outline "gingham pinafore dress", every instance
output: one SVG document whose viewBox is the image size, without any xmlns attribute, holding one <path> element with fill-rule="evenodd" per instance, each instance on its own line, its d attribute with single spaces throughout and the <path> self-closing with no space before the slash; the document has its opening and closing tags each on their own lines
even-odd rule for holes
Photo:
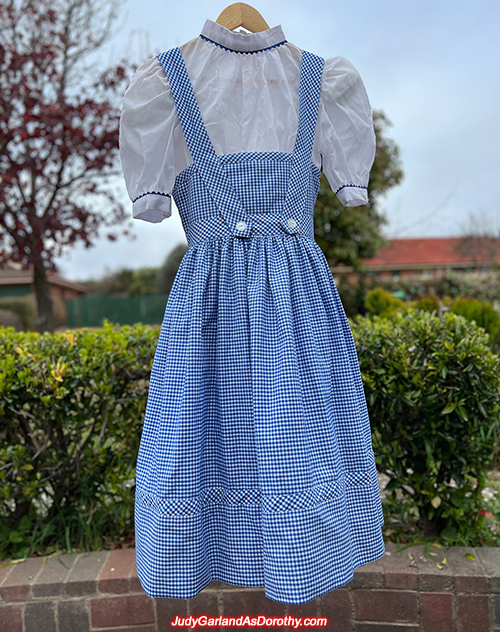
<svg viewBox="0 0 500 632">
<path fill-rule="evenodd" d="M 193 163 L 177 176 L 172 194 L 178 207 L 188 244 L 169 295 L 151 373 L 149 392 L 137 463 L 135 506 L 136 556 L 139 581 L 150 597 L 192 598 L 214 579 L 241 586 L 263 586 L 268 599 L 291 604 L 305 603 L 350 581 L 356 568 L 385 554 L 381 527 L 384 523 L 365 397 L 353 337 L 328 264 L 313 235 L 313 208 L 319 188 L 320 170 L 311 160 L 324 59 L 306 51 L 302 53 L 299 90 L 299 124 L 293 153 L 271 152 L 244 152 L 217 156 L 209 139 L 179 47 L 157 55 L 167 75 Z"/>
</svg>

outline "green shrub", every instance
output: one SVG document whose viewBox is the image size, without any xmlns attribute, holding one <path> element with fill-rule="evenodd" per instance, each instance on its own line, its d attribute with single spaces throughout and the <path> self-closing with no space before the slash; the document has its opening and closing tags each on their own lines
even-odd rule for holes
<svg viewBox="0 0 500 632">
<path fill-rule="evenodd" d="M 413 300 L 425 294 L 435 294 L 442 298 L 448 296 L 454 299 L 461 296 L 470 295 L 478 300 L 500 301 L 500 274 L 498 270 L 476 272 L 454 271 L 446 268 L 440 278 L 432 275 L 415 273 L 407 276 L 381 277 L 367 277 L 366 282 L 368 287 L 374 287 L 378 286 L 390 292 L 398 291 L 404 291 L 406 300 Z"/>
<path fill-rule="evenodd" d="M 34 294 L 28 294 L 23 296 L 8 296 L 0 298 L 0 308 L 10 310 L 16 313 L 22 323 L 22 328 L 25 330 L 36 330 L 36 317 L 37 311 L 36 302 Z"/>
<path fill-rule="evenodd" d="M 151 365 L 159 333 L 158 329 L 142 325 L 116 327 L 105 321 L 103 330 L 41 335 L 0 329 L 0 559 L 37 555 L 57 550 L 98 550 L 133 530 L 135 466 L 147 398 Z M 500 411 L 500 360 L 487 348 L 488 334 L 463 317 L 447 312 L 441 321 L 436 315 L 418 309 L 386 318 L 357 316 L 351 327 L 355 338 L 368 403 L 379 470 L 390 475 L 388 502 L 384 502 L 384 513 L 392 516 L 399 510 L 419 518 L 423 527 L 433 526 L 446 542 L 476 545 L 484 533 L 480 514 L 486 469 L 495 462 Z M 396 492 L 403 493 L 403 500 L 397 499 Z"/>
<path fill-rule="evenodd" d="M 491 337 L 495 337 L 500 329 L 500 318 L 498 313 L 489 301 L 481 301 L 471 298 L 462 297 L 456 299 L 452 304 L 450 308 L 451 312 L 464 316 L 467 320 L 476 322 L 479 326 L 484 328 L 489 333 Z"/>
<path fill-rule="evenodd" d="M 103 330 L 46 334 L 14 332 L 13 328 L 0 328 L 0 489 L 0 559 L 37 555 L 63 547 L 67 550 L 98 550 L 107 536 L 115 538 L 133 527 L 135 466 L 147 398 L 147 390 L 152 361 L 159 333 L 156 329 L 142 325 L 114 327 L 106 321 Z"/>
<path fill-rule="evenodd" d="M 364 300 L 364 304 L 369 313 L 373 315 L 387 316 L 397 311 L 406 310 L 405 302 L 394 296 L 389 292 L 379 287 L 377 287 L 367 292 Z"/>
<path fill-rule="evenodd" d="M 437 314 L 440 307 L 440 302 L 438 297 L 434 294 L 428 294 L 423 296 L 422 296 L 414 302 L 414 307 L 423 310 L 427 311 L 431 311 L 435 310 Z"/>
<path fill-rule="evenodd" d="M 488 346 L 488 334 L 459 315 L 445 313 L 442 319 L 433 313 L 411 309 L 406 313 L 398 313 L 390 318 L 356 316 L 352 324 L 372 426 L 375 452 L 379 469 L 391 478 L 386 490 L 391 494 L 387 507 L 392 511 L 405 506 L 406 514 L 419 518 L 418 526 L 428 535 L 438 534 L 450 544 L 462 543 L 471 537 L 471 528 L 477 541 L 480 536 L 483 504 L 481 492 L 485 485 L 486 471 L 496 460 L 498 427 L 500 422 L 500 358 L 492 353 Z M 395 490 L 400 490 L 402 498 L 395 500 Z"/>
</svg>

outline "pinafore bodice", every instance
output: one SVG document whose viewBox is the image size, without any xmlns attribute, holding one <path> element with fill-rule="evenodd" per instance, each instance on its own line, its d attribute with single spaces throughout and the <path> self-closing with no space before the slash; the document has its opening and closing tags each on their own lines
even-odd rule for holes
<svg viewBox="0 0 500 632">
<path fill-rule="evenodd" d="M 174 48 L 157 55 L 167 75 L 182 129 L 194 162 L 177 175 L 172 195 L 179 211 L 189 248 L 214 239 L 245 238 L 286 235 L 314 239 L 313 209 L 317 196 L 321 171 L 311 159 L 318 109 L 324 59 L 306 51 L 302 53 L 299 87 L 299 121 L 293 152 L 242 152 L 217 156 L 209 137 L 179 48 Z"/>
</svg>

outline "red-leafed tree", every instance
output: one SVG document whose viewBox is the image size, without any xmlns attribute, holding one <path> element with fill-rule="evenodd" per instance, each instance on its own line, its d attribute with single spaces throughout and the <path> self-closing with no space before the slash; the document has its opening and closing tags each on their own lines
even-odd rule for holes
<svg viewBox="0 0 500 632">
<path fill-rule="evenodd" d="M 101 6 L 94 0 L 30 0 L 24 1 L 0 0 L 0 266 L 9 260 L 21 263 L 25 269 L 33 269 L 38 312 L 37 327 L 40 332 L 54 330 L 52 302 L 46 273 L 58 271 L 54 261 L 64 250 L 82 240 L 88 249 L 104 225 L 115 227 L 127 219 L 126 209 L 109 187 L 109 178 L 121 174 L 118 153 L 119 120 L 121 99 L 135 68 L 123 58 L 116 66 L 98 70 L 93 66 L 85 67 L 82 62 L 103 45 L 111 35 L 111 26 L 117 16 L 117 3 L 107 2 Z M 106 237 L 113 241 L 118 235 L 111 233 Z M 131 235 L 125 228 L 122 234 Z"/>
</svg>

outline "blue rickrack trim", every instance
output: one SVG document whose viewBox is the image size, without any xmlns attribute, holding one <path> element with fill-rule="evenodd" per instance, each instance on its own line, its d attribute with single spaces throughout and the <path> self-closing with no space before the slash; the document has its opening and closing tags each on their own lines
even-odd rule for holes
<svg viewBox="0 0 500 632">
<path fill-rule="evenodd" d="M 284 39 L 283 41 L 268 47 L 262 49 L 250 51 L 241 51 L 233 49 L 228 48 L 209 38 L 204 35 L 200 34 L 200 37 L 209 42 L 216 45 L 225 50 L 232 52 L 243 54 L 252 54 L 262 52 L 282 45 L 288 42 Z"/>
<path fill-rule="evenodd" d="M 139 199 L 145 196 L 150 194 L 161 195 L 168 197 L 171 197 L 171 195 L 167 193 L 159 192 L 151 191 L 153 192 L 147 192 L 140 195 L 131 201 L 134 203 Z"/>
<path fill-rule="evenodd" d="M 352 187 L 364 189 L 368 189 L 366 188 L 368 187 L 359 185 L 351 184 L 345 184 L 335 191 L 335 195 L 336 194 L 341 190 L 344 188 L 348 187 Z"/>
</svg>

